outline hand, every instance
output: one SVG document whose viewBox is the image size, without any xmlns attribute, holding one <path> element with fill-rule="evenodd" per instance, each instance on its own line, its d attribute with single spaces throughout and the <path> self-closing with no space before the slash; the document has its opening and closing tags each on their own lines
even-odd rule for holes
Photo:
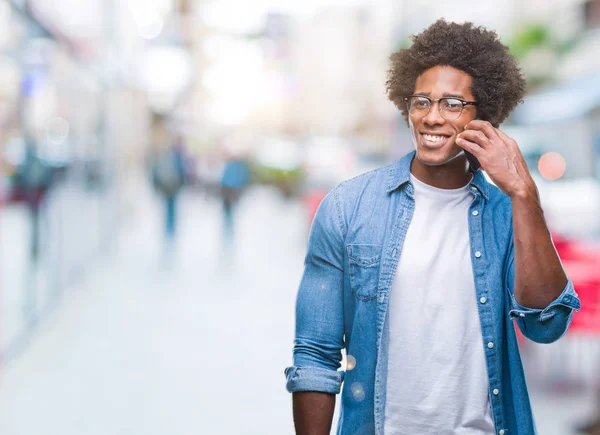
<svg viewBox="0 0 600 435">
<path fill-rule="evenodd" d="M 495 128 L 488 121 L 474 120 L 467 124 L 464 131 L 457 136 L 456 144 L 476 157 L 481 164 L 481 168 L 486 172 L 494 183 L 505 193 L 512 198 L 518 195 L 525 195 L 534 194 L 537 198 L 537 189 L 516 142 L 500 130 Z"/>
</svg>

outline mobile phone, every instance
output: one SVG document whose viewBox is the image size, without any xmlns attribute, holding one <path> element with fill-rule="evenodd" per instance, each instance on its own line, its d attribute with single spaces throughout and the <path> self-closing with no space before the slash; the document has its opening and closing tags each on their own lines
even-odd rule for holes
<svg viewBox="0 0 600 435">
<path fill-rule="evenodd" d="M 480 169 L 481 165 L 478 159 L 471 153 L 465 150 L 465 154 L 469 163 L 469 170 L 474 173 L 475 172 Z"/>
</svg>

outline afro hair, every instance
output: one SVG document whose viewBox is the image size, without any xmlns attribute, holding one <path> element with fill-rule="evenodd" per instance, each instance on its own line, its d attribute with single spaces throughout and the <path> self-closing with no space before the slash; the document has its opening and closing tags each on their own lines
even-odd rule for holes
<svg viewBox="0 0 600 435">
<path fill-rule="evenodd" d="M 477 110 L 479 119 L 487 120 L 495 127 L 499 126 L 522 99 L 525 92 L 526 82 L 520 69 L 507 47 L 500 42 L 496 33 L 481 27 L 476 27 L 470 22 L 459 24 L 440 19 L 421 33 L 412 37 L 412 46 L 394 53 L 390 57 L 391 65 L 387 75 L 386 88 L 387 96 L 403 114 L 408 123 L 408 111 L 403 98 L 414 93 L 416 80 L 425 71 L 436 66 L 449 66 L 467 73 L 472 79 L 471 91 L 478 103 Z"/>
</svg>

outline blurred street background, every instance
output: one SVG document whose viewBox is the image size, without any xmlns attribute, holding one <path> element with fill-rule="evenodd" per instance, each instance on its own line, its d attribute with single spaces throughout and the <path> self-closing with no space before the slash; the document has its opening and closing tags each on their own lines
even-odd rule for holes
<svg viewBox="0 0 600 435">
<path fill-rule="evenodd" d="M 540 435 L 569 435 L 597 418 L 600 407 L 600 7 L 600 0 L 419 1 L 393 0 L 236 0 L 0 0 L 0 435 L 158 434 L 293 434 L 291 397 L 285 390 L 284 368 L 291 363 L 294 328 L 294 307 L 311 219 L 322 197 L 340 181 L 390 163 L 412 149 L 407 127 L 384 93 L 388 56 L 441 16 L 453 21 L 470 21 L 496 30 L 520 63 L 529 83 L 528 96 L 501 128 L 518 142 L 536 179 L 555 242 L 583 303 L 569 332 L 558 344 L 538 345 L 522 339 L 522 353 Z"/>
</svg>

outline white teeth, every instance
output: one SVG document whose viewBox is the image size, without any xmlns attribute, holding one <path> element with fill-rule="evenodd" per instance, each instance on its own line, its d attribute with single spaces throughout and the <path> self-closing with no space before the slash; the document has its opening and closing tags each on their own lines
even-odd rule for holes
<svg viewBox="0 0 600 435">
<path fill-rule="evenodd" d="M 446 137 L 445 136 L 431 135 L 427 134 L 423 134 L 424 137 L 429 141 L 435 142 L 439 142 L 446 139 Z"/>
</svg>

